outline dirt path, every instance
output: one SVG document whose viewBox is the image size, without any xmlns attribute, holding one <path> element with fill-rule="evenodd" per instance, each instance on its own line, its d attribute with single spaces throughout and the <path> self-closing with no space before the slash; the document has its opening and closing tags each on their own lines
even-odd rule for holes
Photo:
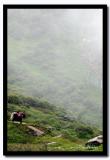
<svg viewBox="0 0 110 160">
<path fill-rule="evenodd" d="M 31 134 L 35 136 L 39 136 L 43 134 L 44 134 L 44 132 L 35 127 L 31 125 L 26 124 L 28 123 L 23 122 L 21 123 L 16 121 L 12 122 L 14 121 L 10 121 L 8 122 L 15 123 L 25 125 L 26 125 L 28 129 L 29 129 Z"/>
<path fill-rule="evenodd" d="M 14 121 L 7 121 L 13 123 L 26 125 L 28 123 L 23 122 L 21 123 L 16 121 L 12 122 Z"/>
<path fill-rule="evenodd" d="M 40 130 L 35 127 L 31 126 L 27 126 L 33 133 L 35 135 L 39 136 L 43 134 L 44 134 L 44 132 Z"/>
</svg>

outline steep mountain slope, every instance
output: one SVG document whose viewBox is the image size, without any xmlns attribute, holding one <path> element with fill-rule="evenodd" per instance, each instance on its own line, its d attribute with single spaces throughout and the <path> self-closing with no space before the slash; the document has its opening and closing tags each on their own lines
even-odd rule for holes
<svg viewBox="0 0 110 160">
<path fill-rule="evenodd" d="M 101 17 L 99 11 L 86 11 L 80 10 L 80 12 L 76 10 L 75 11 L 69 10 L 42 10 L 9 10 L 8 17 L 9 21 L 8 22 L 8 90 L 9 94 L 17 93 L 22 94 L 29 96 L 40 97 L 41 99 L 45 99 L 54 104 L 65 108 L 67 112 L 66 113 L 68 116 L 76 118 L 86 123 L 95 125 L 101 128 L 102 126 L 102 92 L 101 83 L 102 79 L 101 56 L 101 30 L 99 29 L 101 25 Z"/>
<path fill-rule="evenodd" d="M 85 147 L 85 144 L 88 140 L 89 139 L 102 133 L 99 129 L 95 127 L 91 127 L 79 121 L 65 116 L 65 110 L 60 108 L 57 108 L 57 106 L 54 106 L 48 102 L 39 100 L 39 98 L 36 99 L 31 97 L 26 97 L 19 95 L 10 95 L 8 98 L 8 139 L 7 137 L 8 143 L 8 150 L 11 151 L 102 151 L 102 146 L 98 147 Z M 13 111 L 24 111 L 26 116 L 24 120 L 23 118 L 23 123 L 21 124 L 10 121 L 10 116 Z M 32 126 L 30 127 L 38 130 L 38 129 L 44 133 L 43 135 L 37 136 L 31 131 L 30 132 L 29 126 Z"/>
</svg>

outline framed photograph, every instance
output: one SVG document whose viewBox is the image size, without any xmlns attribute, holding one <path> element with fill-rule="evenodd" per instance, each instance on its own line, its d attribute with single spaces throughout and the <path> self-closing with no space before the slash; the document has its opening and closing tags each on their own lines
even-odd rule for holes
<svg viewBox="0 0 110 160">
<path fill-rule="evenodd" d="M 19 156 L 23 155 L 38 156 L 88 156 L 107 156 L 107 150 L 108 146 L 107 141 L 108 134 L 107 133 L 107 95 L 107 15 L 107 5 L 36 5 L 11 5 L 3 5 L 3 39 L 4 85 L 4 151 L 4 155 Z"/>
</svg>

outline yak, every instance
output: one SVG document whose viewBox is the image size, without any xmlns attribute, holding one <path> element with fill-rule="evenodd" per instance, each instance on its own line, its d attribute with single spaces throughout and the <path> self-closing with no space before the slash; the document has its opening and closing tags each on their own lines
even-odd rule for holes
<svg viewBox="0 0 110 160">
<path fill-rule="evenodd" d="M 10 119 L 13 121 L 17 121 L 22 123 L 22 119 L 25 118 L 25 113 L 21 112 L 13 112 L 11 115 Z"/>
</svg>

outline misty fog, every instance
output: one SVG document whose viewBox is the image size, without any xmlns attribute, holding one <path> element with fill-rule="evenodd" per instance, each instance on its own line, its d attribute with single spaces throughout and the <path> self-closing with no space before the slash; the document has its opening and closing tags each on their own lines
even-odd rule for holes
<svg viewBox="0 0 110 160">
<path fill-rule="evenodd" d="M 102 124 L 102 35 L 102 10 L 98 9 L 8 9 L 8 93 L 10 94 L 14 93 L 23 94 L 28 96 L 32 96 L 47 100 L 52 103 L 60 107 L 65 107 L 68 115 L 79 118 L 81 120 L 101 126 Z"/>
</svg>

